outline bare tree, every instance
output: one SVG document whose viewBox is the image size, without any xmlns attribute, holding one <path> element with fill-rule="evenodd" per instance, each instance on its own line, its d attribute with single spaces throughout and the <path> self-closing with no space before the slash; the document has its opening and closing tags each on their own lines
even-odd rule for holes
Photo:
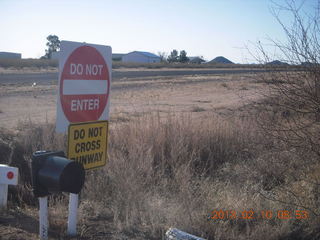
<svg viewBox="0 0 320 240">
<path fill-rule="evenodd" d="M 167 60 L 168 54 L 165 52 L 160 52 L 159 50 L 158 55 L 160 58 L 160 62 L 166 62 Z"/>
<path fill-rule="evenodd" d="M 277 149 L 289 153 L 291 157 L 290 161 L 281 163 L 284 170 L 281 174 L 282 180 L 278 184 L 282 191 L 263 193 L 266 197 L 273 200 L 291 204 L 309 209 L 315 214 L 320 214 L 317 200 L 320 196 L 318 189 L 320 184 L 320 179 L 314 174 L 312 169 L 320 166 L 320 67 L 319 63 L 320 57 L 320 22 L 319 7 L 315 7 L 313 15 L 303 12 L 303 1 L 300 5 L 297 1 L 287 1 L 284 6 L 276 5 L 273 9 L 273 14 L 281 26 L 286 36 L 286 42 L 281 42 L 271 39 L 271 46 L 277 50 L 277 54 L 271 54 L 267 51 L 268 47 L 260 42 L 257 45 L 258 55 L 254 54 L 257 60 L 265 67 L 266 73 L 260 75 L 260 80 L 268 85 L 268 91 L 265 95 L 264 101 L 259 104 L 257 121 L 263 130 L 273 141 L 273 151 Z M 306 182 L 314 194 L 301 194 L 301 188 L 293 187 L 294 183 Z M 288 26 L 280 19 L 284 11 L 292 16 L 292 25 Z M 268 187 L 268 191 L 273 188 Z"/>
<path fill-rule="evenodd" d="M 320 67 L 319 63 L 320 49 L 319 13 L 316 8 L 315 15 L 311 16 L 303 16 L 300 12 L 301 6 L 296 6 L 295 1 L 289 1 L 286 6 L 277 6 L 283 11 L 287 11 L 292 14 L 294 20 L 292 26 L 286 26 L 282 23 L 278 13 L 273 12 L 278 21 L 281 25 L 287 37 L 286 43 L 271 41 L 282 57 L 281 61 L 288 64 L 272 64 L 271 59 L 261 43 L 258 44 L 258 48 L 261 54 L 259 59 L 264 65 L 268 72 L 264 76 L 264 82 L 269 83 L 269 98 L 265 102 L 263 111 L 261 111 L 261 120 L 269 117 L 268 121 L 270 124 L 265 123 L 262 125 L 270 131 L 281 140 L 288 144 L 297 148 L 312 151 L 320 157 L 320 152 L 319 139 L 317 129 L 320 129 Z"/>
</svg>

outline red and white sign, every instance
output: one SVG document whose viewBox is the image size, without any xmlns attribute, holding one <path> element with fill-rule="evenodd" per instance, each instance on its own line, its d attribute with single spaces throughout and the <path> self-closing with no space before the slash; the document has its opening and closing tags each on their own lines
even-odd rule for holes
<svg viewBox="0 0 320 240">
<path fill-rule="evenodd" d="M 18 168 L 14 167 L 10 167 L 10 166 L 4 164 L 0 164 L 0 184 L 13 185 L 17 185 L 18 183 Z"/>
<path fill-rule="evenodd" d="M 60 70 L 59 79 L 59 88 L 57 114 L 57 131 L 62 133 L 66 131 L 70 123 L 84 122 L 102 120 L 108 120 L 110 87 L 111 77 L 111 48 L 107 46 L 95 45 L 83 43 L 79 43 L 66 41 L 61 41 L 61 50 L 59 60 L 59 66 Z"/>
</svg>

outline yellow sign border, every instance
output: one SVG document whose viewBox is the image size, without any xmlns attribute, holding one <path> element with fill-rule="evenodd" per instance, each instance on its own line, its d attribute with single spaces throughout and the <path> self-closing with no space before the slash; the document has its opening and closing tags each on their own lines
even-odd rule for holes
<svg viewBox="0 0 320 240">
<path fill-rule="evenodd" d="M 106 144 L 105 148 L 106 158 L 103 165 L 93 167 L 89 168 L 86 169 L 84 165 L 85 170 L 90 170 L 100 168 L 105 166 L 107 162 L 108 158 L 107 150 L 108 148 L 109 129 L 109 121 L 107 120 L 100 120 L 100 121 L 82 122 L 77 123 L 73 123 L 69 124 L 68 129 L 68 136 L 67 153 L 68 159 L 72 160 L 69 157 L 70 150 L 69 148 L 71 139 L 70 135 L 71 127 L 76 126 L 80 126 L 89 124 L 106 123 L 106 131 L 107 129 L 106 136 Z"/>
</svg>

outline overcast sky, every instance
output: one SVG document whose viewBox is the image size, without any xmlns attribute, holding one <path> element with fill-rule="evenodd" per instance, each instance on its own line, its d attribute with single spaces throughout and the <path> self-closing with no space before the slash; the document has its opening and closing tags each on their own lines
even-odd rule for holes
<svg viewBox="0 0 320 240">
<path fill-rule="evenodd" d="M 136 50 L 154 52 L 152 53 L 164 52 L 168 53 L 174 49 L 187 51 L 188 56 L 203 56 L 207 61 L 217 56 L 224 56 L 237 63 L 247 63 L 253 61 L 244 46 L 259 41 L 264 41 L 268 38 L 284 40 L 284 35 L 280 26 L 272 14 L 270 9 L 276 6 L 269 0 L 113 0 L 92 0 L 88 1 L 82 0 L 0 0 L 0 27 L 1 31 L 0 44 L 0 51 L 6 51 L 22 53 L 22 58 L 38 58 L 45 54 L 46 37 L 51 34 L 57 35 L 60 40 L 65 40 L 107 45 L 111 46 L 114 53 L 125 53 Z M 317 0 L 305 0 L 303 11 L 307 13 L 312 11 L 317 4 Z M 290 21 L 288 13 L 281 12 L 280 16 L 285 23 Z M 273 1 L 281 4 L 282 0 L 274 0 Z"/>
</svg>

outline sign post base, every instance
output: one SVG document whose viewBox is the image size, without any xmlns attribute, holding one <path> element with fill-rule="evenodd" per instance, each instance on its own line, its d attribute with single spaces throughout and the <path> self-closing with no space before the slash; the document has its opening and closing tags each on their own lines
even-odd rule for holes
<svg viewBox="0 0 320 240">
<path fill-rule="evenodd" d="M 77 223 L 77 219 L 78 201 L 78 194 L 76 194 L 70 193 L 69 198 L 69 210 L 68 221 L 68 225 L 67 232 L 68 236 L 73 236 L 77 235 L 77 231 L 76 227 Z"/>
<path fill-rule="evenodd" d="M 8 185 L 6 184 L 0 184 L 0 208 L 6 208 L 7 206 L 7 199 L 8 189 Z"/>
<path fill-rule="evenodd" d="M 40 197 L 39 200 L 39 235 L 41 240 L 47 240 L 48 238 L 48 198 L 46 197 Z"/>
</svg>

